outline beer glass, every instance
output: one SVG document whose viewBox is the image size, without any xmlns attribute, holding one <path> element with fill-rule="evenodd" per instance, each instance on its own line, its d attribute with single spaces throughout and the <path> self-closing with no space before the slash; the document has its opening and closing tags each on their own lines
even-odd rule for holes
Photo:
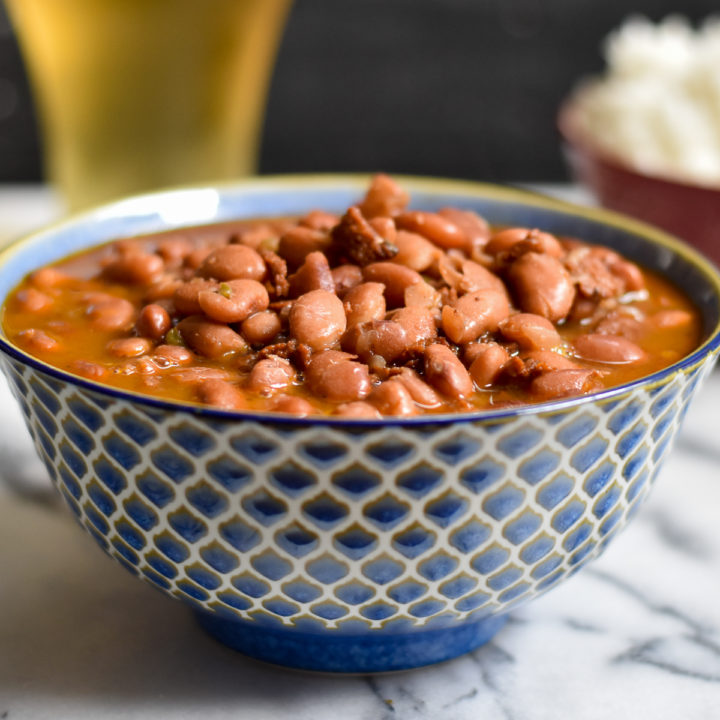
<svg viewBox="0 0 720 720">
<path fill-rule="evenodd" d="M 6 0 L 29 72 L 40 119 L 48 178 L 57 186 L 71 211 L 123 195 L 169 185 L 228 179 L 255 172 L 268 82 L 290 0 Z"/>
</svg>

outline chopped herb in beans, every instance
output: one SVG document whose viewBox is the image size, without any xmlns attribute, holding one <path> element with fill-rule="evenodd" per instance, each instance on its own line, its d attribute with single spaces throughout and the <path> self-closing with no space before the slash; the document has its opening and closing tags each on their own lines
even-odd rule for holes
<svg viewBox="0 0 720 720">
<path fill-rule="evenodd" d="M 20 347 L 50 364 L 98 382 L 160 397 L 201 403 L 228 410 L 281 412 L 298 416 L 329 415 L 360 419 L 480 410 L 581 395 L 634 380 L 677 361 L 699 345 L 700 316 L 688 299 L 669 283 L 610 249 L 526 227 L 494 228 L 468 209 L 440 208 L 436 212 L 412 209 L 408 194 L 387 175 L 374 177 L 365 197 L 340 214 L 314 209 L 303 217 L 234 222 L 118 240 L 33 272 L 13 293 L 3 309 L 4 331 Z"/>
</svg>

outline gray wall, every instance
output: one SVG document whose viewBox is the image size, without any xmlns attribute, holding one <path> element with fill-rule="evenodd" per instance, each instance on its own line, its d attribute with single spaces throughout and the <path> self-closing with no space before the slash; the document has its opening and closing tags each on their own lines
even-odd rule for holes
<svg viewBox="0 0 720 720">
<path fill-rule="evenodd" d="M 631 5 L 620 0 L 296 0 L 282 45 L 271 92 L 261 160 L 262 172 L 382 170 L 495 180 L 559 180 L 565 177 L 555 129 L 555 109 L 578 77 L 601 69 L 600 39 L 631 11 L 641 12 L 656 20 L 678 9 L 695 20 L 717 10 L 717 3 L 703 0 L 635 0 Z M 0 15 L 0 181 L 33 180 L 40 177 L 40 157 L 30 99 L 16 45 L 6 19 Z"/>
</svg>

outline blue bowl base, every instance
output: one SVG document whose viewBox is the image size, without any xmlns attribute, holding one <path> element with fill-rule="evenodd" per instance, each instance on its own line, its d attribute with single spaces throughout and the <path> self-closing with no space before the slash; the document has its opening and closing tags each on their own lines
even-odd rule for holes
<svg viewBox="0 0 720 720">
<path fill-rule="evenodd" d="M 316 634 L 296 631 L 292 629 L 280 630 L 250 622 L 229 620 L 205 612 L 196 612 L 196 618 L 203 629 L 223 644 L 253 658 L 279 666 L 312 671 L 336 673 L 375 673 L 405 670 L 445 661 L 466 653 L 488 642 L 506 622 L 506 615 L 493 616 L 477 621 L 452 627 L 425 630 L 421 629 L 408 633 L 378 633 L 372 636 L 356 634 Z"/>
</svg>

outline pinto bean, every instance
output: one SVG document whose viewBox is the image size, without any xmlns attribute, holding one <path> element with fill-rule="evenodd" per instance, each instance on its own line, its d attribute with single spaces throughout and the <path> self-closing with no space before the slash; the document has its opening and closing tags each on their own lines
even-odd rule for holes
<svg viewBox="0 0 720 720">
<path fill-rule="evenodd" d="M 15 296 L 14 303 L 21 311 L 36 314 L 42 313 L 52 307 L 53 303 L 53 299 L 47 294 L 33 287 L 26 287 L 18 292 Z"/>
<path fill-rule="evenodd" d="M 349 290 L 344 299 L 343 303 L 347 321 L 347 327 L 350 328 L 359 324 L 383 319 L 386 312 L 386 304 L 384 294 L 385 287 L 382 283 L 366 282 L 360 284 Z"/>
<path fill-rule="evenodd" d="M 348 291 L 360 284 L 363 280 L 362 271 L 359 266 L 350 264 L 344 264 L 332 269 L 331 272 L 334 284 L 335 293 L 343 300 Z"/>
<path fill-rule="evenodd" d="M 199 276 L 205 278 L 213 278 L 220 281 L 225 281 L 237 279 L 248 279 L 259 281 L 263 279 L 266 273 L 266 265 L 259 253 L 252 248 L 242 245 L 228 245 L 212 251 L 205 259 L 197 270 Z"/>
<path fill-rule="evenodd" d="M 404 294 L 404 303 L 406 307 L 421 307 L 431 310 L 437 316 L 441 305 L 441 294 L 426 282 L 422 282 L 413 284 L 406 288 Z"/>
<path fill-rule="evenodd" d="M 173 380 L 183 385 L 194 386 L 209 380 L 228 380 L 230 377 L 229 373 L 221 369 L 204 366 L 194 366 L 192 367 L 184 367 L 171 369 L 170 374 Z"/>
<path fill-rule="evenodd" d="M 473 250 L 481 250 L 487 242 L 491 234 L 489 225 L 483 218 L 473 211 L 467 211 L 449 207 L 438 210 L 438 214 L 451 222 L 463 232 L 468 239 L 470 245 Z"/>
<path fill-rule="evenodd" d="M 198 398 L 202 403 L 223 409 L 233 410 L 244 409 L 247 405 L 243 392 L 236 386 L 226 380 L 218 379 L 206 379 L 198 384 L 196 390 Z"/>
<path fill-rule="evenodd" d="M 623 364 L 640 363 L 645 361 L 647 357 L 646 353 L 636 344 L 625 338 L 617 336 L 595 333 L 578 336 L 573 343 L 577 356 L 582 359 L 602 363 Z"/>
<path fill-rule="evenodd" d="M 693 317 L 691 313 L 683 310 L 662 310 L 657 312 L 649 318 L 649 323 L 656 328 L 663 329 L 678 328 L 684 326 L 689 326 L 693 321 Z"/>
<path fill-rule="evenodd" d="M 143 296 L 143 302 L 148 303 L 154 303 L 163 300 L 167 300 L 171 299 L 176 291 L 183 285 L 183 281 L 176 277 L 169 275 L 163 275 L 154 281 L 146 290 Z"/>
<path fill-rule="evenodd" d="M 634 342 L 638 341 L 642 336 L 646 329 L 646 323 L 637 318 L 622 312 L 610 312 L 595 327 L 595 332 L 600 334 L 615 335 L 624 337 Z"/>
<path fill-rule="evenodd" d="M 393 219 L 389 217 L 379 216 L 368 220 L 371 226 L 383 239 L 392 244 L 396 244 L 397 230 Z"/>
<path fill-rule="evenodd" d="M 505 338 L 518 344 L 521 350 L 550 350 L 562 345 L 562 339 L 553 324 L 545 317 L 529 313 L 518 313 L 507 318 L 500 323 L 499 330 Z"/>
<path fill-rule="evenodd" d="M 420 211 L 403 212 L 395 218 L 396 226 L 400 229 L 416 233 L 426 238 L 439 247 L 446 249 L 469 249 L 470 243 L 469 239 L 461 229 L 446 217 L 436 213 Z"/>
<path fill-rule="evenodd" d="M 424 281 L 419 273 L 409 268 L 390 262 L 380 262 L 369 264 L 363 268 L 363 274 L 365 281 L 381 283 L 385 286 L 385 296 L 388 306 L 393 308 L 402 306 L 404 302 L 404 294 L 406 289 L 412 285 Z"/>
<path fill-rule="evenodd" d="M 179 314 L 186 315 L 200 314 L 202 310 L 199 303 L 198 297 L 200 292 L 214 289 L 219 285 L 216 281 L 199 278 L 193 278 L 188 282 L 181 284 L 175 291 L 172 298 L 174 306 Z"/>
<path fill-rule="evenodd" d="M 94 362 L 83 360 L 76 360 L 69 364 L 69 369 L 72 373 L 91 380 L 96 380 L 98 381 L 104 379 L 110 372 L 108 368 L 104 366 Z"/>
<path fill-rule="evenodd" d="M 158 366 L 163 368 L 174 367 L 191 363 L 195 357 L 191 351 L 184 347 L 176 345 L 170 345 L 164 344 L 156 347 L 153 353 L 153 358 Z"/>
<path fill-rule="evenodd" d="M 327 232 L 304 227 L 292 227 L 281 236 L 277 253 L 285 259 L 288 265 L 293 268 L 299 267 L 310 253 L 316 251 L 325 252 L 333 241 Z"/>
<path fill-rule="evenodd" d="M 418 234 L 401 230 L 396 233 L 394 241 L 395 246 L 398 248 L 398 253 L 392 258 L 392 262 L 409 268 L 418 272 L 422 272 L 428 269 L 435 263 L 441 252 L 436 246 L 422 236 Z"/>
<path fill-rule="evenodd" d="M 401 212 L 407 205 L 409 201 L 409 194 L 387 175 L 383 174 L 377 174 L 372 179 L 364 199 L 359 206 L 361 211 L 366 218 L 373 218 L 379 216 L 394 216 Z"/>
<path fill-rule="evenodd" d="M 315 408 L 305 399 L 297 396 L 285 395 L 279 395 L 271 400 L 269 409 L 275 412 L 285 413 L 299 417 L 305 417 L 316 413 Z"/>
<path fill-rule="evenodd" d="M 148 285 L 164 272 L 165 265 L 161 257 L 157 255 L 133 249 L 133 250 L 120 253 L 118 257 L 112 260 L 103 268 L 102 275 L 110 281 L 134 285 Z"/>
<path fill-rule="evenodd" d="M 291 335 L 301 343 L 308 345 L 313 351 L 318 351 L 332 347 L 339 341 L 346 328 L 346 319 L 342 301 L 333 293 L 325 290 L 319 289 L 306 293 L 296 300 L 289 313 L 289 325 Z"/>
<path fill-rule="evenodd" d="M 241 329 L 242 333 L 249 343 L 257 345 L 270 343 L 277 335 L 281 331 L 282 325 L 279 317 L 276 312 L 265 310 L 251 315 L 242 322 Z"/>
<path fill-rule="evenodd" d="M 398 310 L 392 314 L 392 322 L 396 323 L 404 329 L 407 335 L 408 341 L 411 345 L 418 344 L 436 338 L 437 332 L 434 315 L 429 309 L 415 306 L 416 307 L 405 307 Z"/>
<path fill-rule="evenodd" d="M 135 326 L 137 331 L 141 336 L 157 340 L 165 336 L 171 325 L 171 321 L 170 316 L 166 309 L 160 305 L 153 303 L 145 306 L 139 313 Z"/>
<path fill-rule="evenodd" d="M 473 391 L 473 382 L 468 372 L 452 350 L 445 345 L 435 344 L 426 348 L 425 353 L 424 371 L 427 381 L 442 394 L 454 398 L 467 398 Z"/>
<path fill-rule="evenodd" d="M 369 396 L 368 401 L 377 408 L 382 415 L 407 417 L 418 414 L 418 408 L 413 399 L 411 394 L 405 385 L 398 380 L 392 378 L 375 387 Z"/>
<path fill-rule="evenodd" d="M 402 326 L 392 321 L 380 320 L 353 326 L 343 338 L 343 349 L 351 351 L 358 355 L 365 362 L 371 362 L 375 356 L 380 356 L 388 363 L 397 359 L 413 344 Z"/>
<path fill-rule="evenodd" d="M 55 352 L 61 348 L 60 343 L 54 338 L 42 330 L 35 328 L 29 328 L 18 333 L 18 340 L 27 348 L 33 351 L 40 352 Z"/>
<path fill-rule="evenodd" d="M 456 261 L 448 255 L 441 255 L 438 262 L 438 271 L 443 280 L 460 295 L 484 289 L 494 289 L 499 292 L 506 293 L 505 285 L 499 277 L 481 265 L 471 260 L 462 260 Z"/>
<path fill-rule="evenodd" d="M 374 406 L 367 402 L 363 401 L 353 401 L 355 402 L 345 403 L 337 406 L 332 415 L 340 417 L 363 419 L 381 419 L 381 414 Z"/>
<path fill-rule="evenodd" d="M 506 296 L 492 289 L 485 289 L 466 294 L 461 297 L 451 305 L 444 306 L 442 310 L 442 326 L 445 333 L 454 343 L 463 344 L 475 340 L 486 332 L 494 332 L 501 321 L 508 317 L 510 309 Z"/>
<path fill-rule="evenodd" d="M 312 290 L 321 289 L 331 292 L 335 292 L 335 283 L 326 256 L 321 252 L 315 251 L 308 254 L 295 274 L 289 276 L 290 296 L 296 297 Z"/>
<path fill-rule="evenodd" d="M 555 323 L 565 318 L 572 307 L 575 294 L 575 288 L 566 269 L 555 257 L 530 252 L 522 255 L 511 264 L 508 273 L 508 279 L 512 285 L 517 303 L 524 312 L 540 315 Z"/>
<path fill-rule="evenodd" d="M 533 373 L 541 373 L 558 370 L 579 369 L 578 364 L 561 354 L 551 350 L 532 350 L 523 354 L 522 359 L 527 369 Z"/>
<path fill-rule="evenodd" d="M 241 336 L 225 324 L 214 322 L 202 316 L 193 315 L 183 319 L 177 326 L 182 338 L 186 345 L 199 355 L 210 358 L 218 358 L 231 353 L 240 352 L 247 349 L 247 344 Z"/>
<path fill-rule="evenodd" d="M 161 240 L 157 243 L 156 252 L 163 259 L 165 266 L 174 268 L 182 266 L 184 259 L 194 248 L 192 242 L 186 237 L 179 236 L 177 237 L 168 237 Z"/>
<path fill-rule="evenodd" d="M 469 367 L 469 373 L 476 386 L 480 388 L 488 387 L 497 381 L 499 376 L 510 357 L 506 349 L 496 343 L 488 342 L 490 343 L 478 343 L 474 345 L 473 360 Z"/>
<path fill-rule="evenodd" d="M 530 393 L 540 400 L 551 400 L 557 398 L 586 394 L 598 389 L 597 373 L 587 369 L 562 369 L 541 374 L 530 383 Z"/>
<path fill-rule="evenodd" d="M 286 389 L 296 378 L 295 370 L 288 360 L 274 356 L 259 360 L 252 369 L 247 381 L 247 387 L 252 391 L 265 396 L 269 396 L 280 390 Z"/>
<path fill-rule="evenodd" d="M 133 337 L 128 338 L 118 338 L 111 341 L 107 344 L 106 349 L 108 353 L 116 357 L 124 358 L 137 357 L 148 353 L 152 347 L 152 343 L 148 338 Z"/>
<path fill-rule="evenodd" d="M 432 387 L 425 382 L 415 371 L 407 367 L 403 367 L 398 375 L 393 376 L 393 378 L 404 385 L 417 405 L 425 409 L 430 409 L 438 407 L 442 404 L 442 400 Z"/>
<path fill-rule="evenodd" d="M 316 230 L 327 231 L 331 230 L 334 226 L 338 224 L 340 220 L 339 216 L 335 214 L 320 210 L 313 210 L 298 221 L 298 225 Z"/>
<path fill-rule="evenodd" d="M 221 283 L 215 290 L 203 290 L 198 293 L 198 303 L 201 309 L 210 319 L 222 323 L 228 323 L 241 322 L 253 314 L 266 309 L 269 304 L 268 292 L 259 281 L 248 279 L 238 279 Z"/>
<path fill-rule="evenodd" d="M 562 257 L 564 253 L 562 246 L 558 240 L 551 234 L 535 229 L 517 227 L 506 229 L 492 235 L 483 250 L 488 254 L 495 256 L 506 254 L 520 255 L 525 252 L 533 252 L 549 255 L 556 258 Z"/>
<path fill-rule="evenodd" d="M 54 267 L 46 267 L 35 271 L 28 277 L 33 286 L 41 290 L 46 290 L 58 287 L 62 285 L 70 279 L 70 276 Z"/>
<path fill-rule="evenodd" d="M 115 331 L 127 329 L 132 325 L 135 313 L 135 309 L 132 303 L 125 299 L 97 292 L 90 297 L 86 313 L 92 327 L 101 331 Z"/>
<path fill-rule="evenodd" d="M 311 393 L 337 403 L 350 402 L 364 399 L 370 393 L 371 383 L 367 365 L 351 360 L 352 356 L 346 353 L 331 350 L 327 350 L 314 356 L 311 360 L 305 372 L 305 378 Z"/>
</svg>

